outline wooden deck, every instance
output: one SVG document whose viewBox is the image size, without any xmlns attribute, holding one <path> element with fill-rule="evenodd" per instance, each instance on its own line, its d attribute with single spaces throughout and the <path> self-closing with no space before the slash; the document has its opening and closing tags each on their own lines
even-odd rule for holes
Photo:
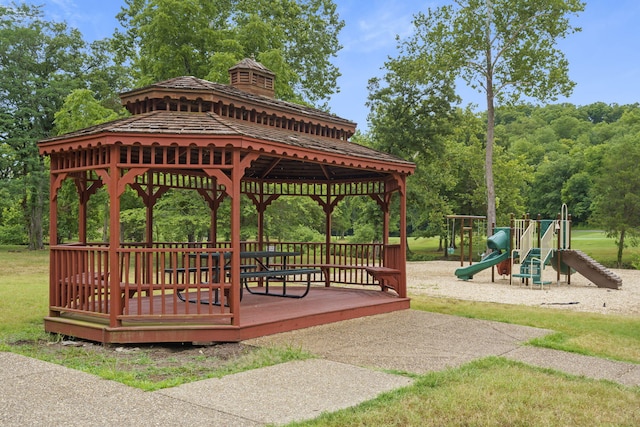
<svg viewBox="0 0 640 427">
<path fill-rule="evenodd" d="M 245 292 L 241 304 L 241 315 L 238 326 L 230 326 L 223 317 L 215 318 L 208 322 L 165 321 L 159 318 L 157 322 L 123 321 L 123 326 L 116 328 L 110 328 L 106 319 L 89 318 L 77 313 L 66 313 L 59 317 L 45 317 L 45 330 L 52 333 L 57 333 L 105 343 L 182 342 L 236 342 L 251 338 L 349 319 L 395 311 L 409 308 L 410 302 L 409 298 L 401 298 L 391 292 L 358 288 L 328 287 L 317 287 L 313 286 L 306 297 L 299 299 L 283 298 L 270 296 L 254 295 Z M 171 296 L 155 297 L 137 296 L 128 300 L 129 313 L 133 315 L 138 314 L 148 314 L 153 308 L 163 304 L 176 306 L 176 310 L 185 314 L 211 311 L 219 315 L 226 309 L 220 307 L 183 302 Z M 288 286 L 288 292 L 297 290 L 292 286 Z"/>
</svg>

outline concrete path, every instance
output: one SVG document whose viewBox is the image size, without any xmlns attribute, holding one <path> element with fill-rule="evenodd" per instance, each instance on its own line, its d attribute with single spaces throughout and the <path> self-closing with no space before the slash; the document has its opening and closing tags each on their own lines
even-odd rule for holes
<svg viewBox="0 0 640 427">
<path fill-rule="evenodd" d="M 411 384 L 411 380 L 404 376 L 386 373 L 381 370 L 402 371 L 419 374 L 461 365 L 472 360 L 492 355 L 501 356 L 534 365 L 599 379 L 607 379 L 631 386 L 640 386 L 640 366 L 557 351 L 521 346 L 522 342 L 550 333 L 542 329 L 408 310 L 305 329 L 247 341 L 252 345 L 294 345 L 317 354 L 319 359 L 292 362 L 153 392 L 146 392 L 64 367 L 10 353 L 0 353 L 0 426 L 99 426 L 122 425 L 151 426 L 212 426 L 259 426 L 272 423 L 277 425 L 310 418 L 369 400 L 384 392 Z"/>
</svg>

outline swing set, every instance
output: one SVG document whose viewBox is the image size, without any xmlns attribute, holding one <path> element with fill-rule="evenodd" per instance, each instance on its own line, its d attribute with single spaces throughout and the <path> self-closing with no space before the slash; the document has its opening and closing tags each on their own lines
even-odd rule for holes
<svg viewBox="0 0 640 427">
<path fill-rule="evenodd" d="M 460 266 L 464 266 L 465 256 L 470 266 L 473 262 L 474 244 L 480 258 L 480 260 L 485 252 L 484 243 L 486 236 L 486 216 L 460 215 L 446 215 L 448 240 L 446 256 L 454 254 L 455 250 L 456 226 L 459 231 Z"/>
</svg>

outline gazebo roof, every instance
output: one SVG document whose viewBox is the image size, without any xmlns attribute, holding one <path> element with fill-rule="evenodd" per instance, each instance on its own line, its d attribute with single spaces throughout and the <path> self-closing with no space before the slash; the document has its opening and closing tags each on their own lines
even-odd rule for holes
<svg viewBox="0 0 640 427">
<path fill-rule="evenodd" d="M 172 90 L 187 96 L 195 94 L 204 100 L 208 98 L 217 100 L 222 97 L 239 105 L 243 105 L 249 108 L 276 110 L 286 113 L 306 117 L 310 120 L 317 120 L 328 121 L 352 129 L 351 135 L 355 130 L 356 123 L 333 114 L 314 108 L 244 91 L 233 86 L 212 82 L 192 76 L 182 76 L 159 82 L 121 94 L 123 104 L 142 98 L 153 96 L 154 89 L 167 90 Z"/>
<path fill-rule="evenodd" d="M 56 137 L 40 141 L 40 148 L 43 153 L 72 150 L 83 145 L 83 141 L 90 139 L 95 141 L 94 145 L 107 143 L 105 137 L 112 141 L 118 140 L 122 137 L 133 138 L 154 135 L 175 136 L 187 143 L 189 134 L 195 137 L 207 136 L 239 139 L 245 148 L 265 152 L 255 163 L 246 175 L 264 176 L 261 171 L 268 168 L 271 163 L 270 157 L 291 157 L 290 165 L 285 158 L 280 161 L 280 167 L 271 171 L 268 178 L 279 179 L 305 178 L 326 180 L 327 168 L 333 169 L 332 175 L 338 179 L 347 171 L 337 172 L 338 167 L 348 167 L 350 176 L 363 178 L 367 176 L 376 177 L 378 171 L 398 170 L 409 173 L 415 168 L 413 163 L 390 154 L 378 151 L 352 142 L 348 142 L 275 128 L 266 127 L 253 123 L 234 120 L 211 113 L 199 113 L 168 111 L 153 111 L 94 126 Z M 320 166 L 312 166 L 310 162 L 325 163 L 324 172 Z M 291 153 L 292 149 L 303 152 Z M 300 166 L 301 160 L 306 162 Z"/>
<path fill-rule="evenodd" d="M 354 143 L 347 140 L 355 133 L 356 123 L 321 110 L 272 98 L 271 83 L 265 84 L 266 79 L 273 78 L 273 73 L 252 59 L 246 59 L 230 69 L 230 85 L 216 83 L 190 76 L 176 77 L 121 94 L 121 100 L 132 116 L 40 141 L 39 147 L 41 154 L 47 154 L 77 151 L 93 147 L 120 144 L 127 146 L 210 146 L 239 148 L 244 152 L 260 153 L 245 172 L 245 177 L 269 180 L 318 181 L 378 179 L 390 173 L 411 174 L 415 168 L 415 164 L 396 156 Z"/>
</svg>

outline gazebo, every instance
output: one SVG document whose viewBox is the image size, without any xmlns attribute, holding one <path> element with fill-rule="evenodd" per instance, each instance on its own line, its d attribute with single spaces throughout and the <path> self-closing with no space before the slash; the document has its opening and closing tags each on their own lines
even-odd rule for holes
<svg viewBox="0 0 640 427">
<path fill-rule="evenodd" d="M 46 331 L 105 343 L 200 342 L 234 341 L 346 319 L 409 308 L 406 292 L 406 178 L 416 167 L 409 161 L 350 142 L 357 124 L 319 110 L 274 99 L 274 74 L 254 59 L 245 59 L 229 70 L 231 85 L 217 84 L 190 76 L 175 78 L 121 94 L 121 100 L 132 116 L 38 142 L 41 155 L 50 156 L 50 288 L 49 315 L 44 319 Z M 210 235 L 207 242 L 160 242 L 154 240 L 154 205 L 170 189 L 189 190 L 206 201 L 211 211 Z M 271 242 L 264 239 L 264 213 L 277 197 L 310 197 L 322 207 L 326 220 L 325 242 Z M 335 243 L 331 238 L 331 215 L 336 206 L 344 197 L 370 196 L 380 208 L 383 219 L 382 242 L 366 244 Z M 136 191 L 146 207 L 146 234 L 143 242 L 124 242 L 121 236 L 120 201 L 127 186 Z M 78 242 L 58 244 L 58 193 L 66 180 L 74 182 L 78 197 Z M 109 194 L 108 242 L 87 241 L 87 201 L 103 186 Z M 257 237 L 250 241 L 241 241 L 241 198 L 252 202 L 257 213 Z M 225 198 L 230 205 L 229 241 L 218 240 L 218 209 Z M 400 243 L 389 244 L 390 218 L 398 219 Z M 395 202 L 400 215 L 390 215 Z"/>
</svg>

